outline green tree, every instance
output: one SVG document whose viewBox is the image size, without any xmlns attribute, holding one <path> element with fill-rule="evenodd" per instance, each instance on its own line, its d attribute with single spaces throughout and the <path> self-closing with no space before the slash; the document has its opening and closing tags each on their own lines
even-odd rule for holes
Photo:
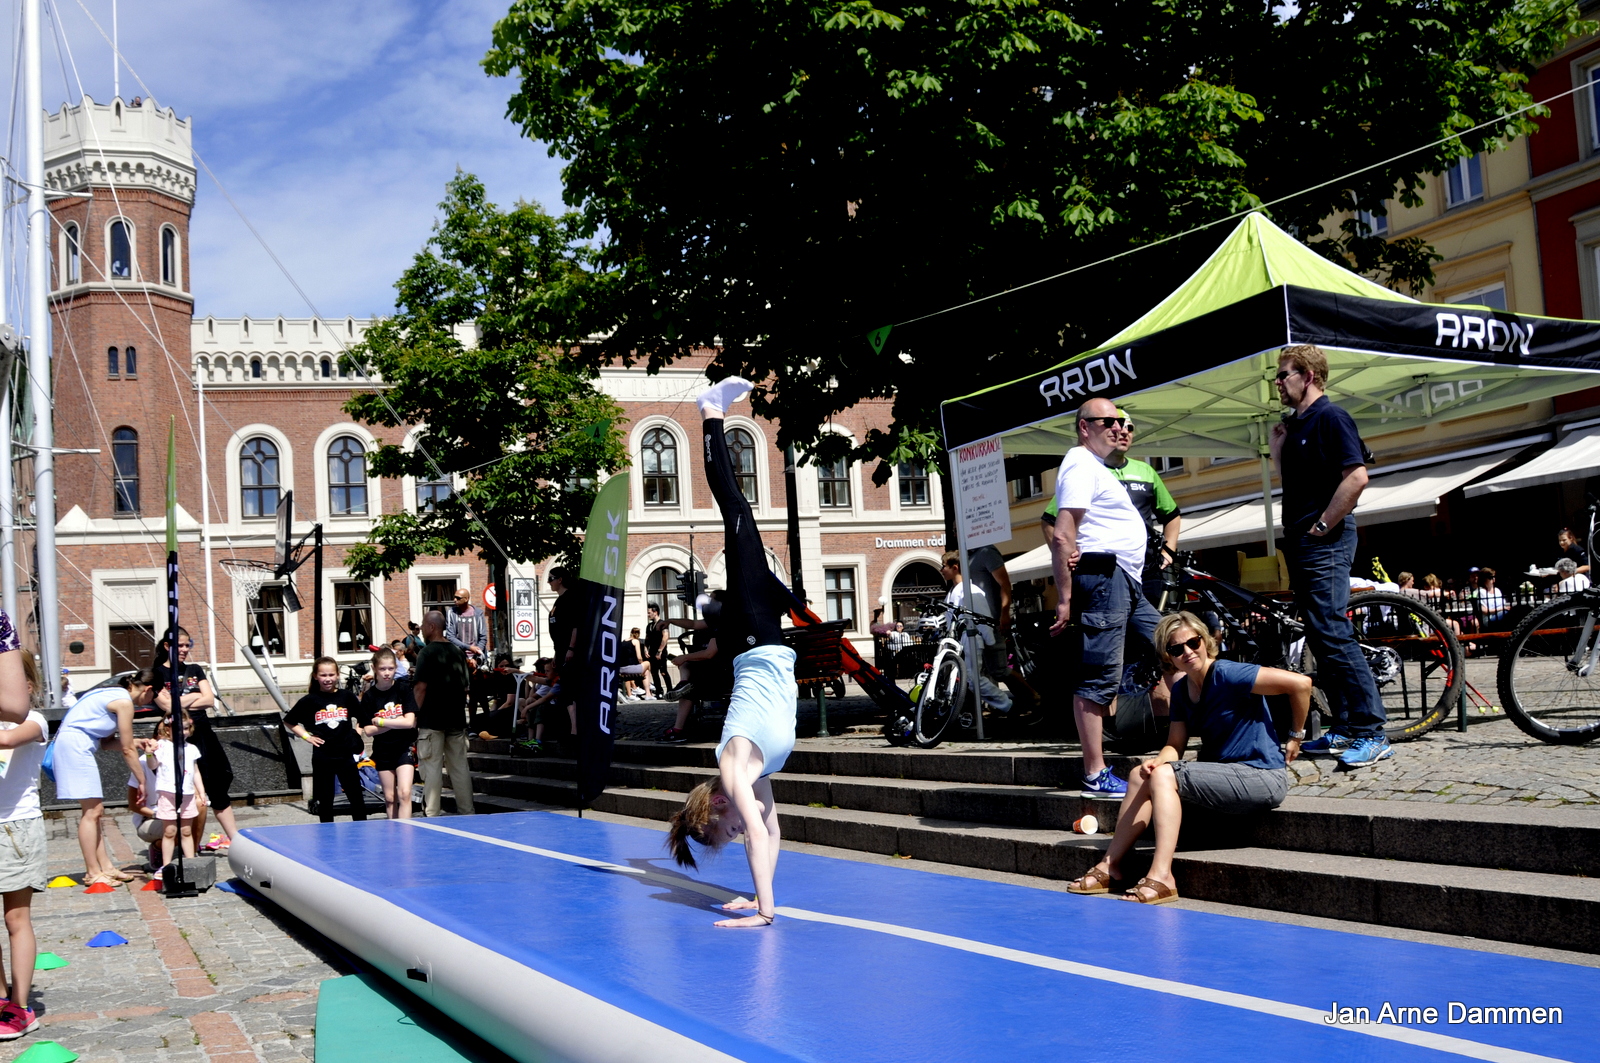
<svg viewBox="0 0 1600 1063">
<path fill-rule="evenodd" d="M 826 416 L 868 397 L 894 396 L 895 427 L 864 440 L 855 457 L 901 457 L 933 448 L 938 400 L 1029 372 L 1115 332 L 1178 282 L 1217 244 L 1217 230 L 950 315 L 877 352 L 861 338 L 868 332 L 1127 250 L 1408 151 L 1403 159 L 1272 208 L 1273 215 L 1325 254 L 1398 285 L 1427 283 L 1434 254 L 1417 240 L 1384 243 L 1355 223 L 1325 238 L 1319 220 L 1355 205 L 1379 214 L 1396 189 L 1406 203 L 1452 159 L 1532 129 L 1526 116 L 1422 152 L 1410 149 L 1528 104 L 1524 71 L 1581 29 L 1575 0 L 1303 0 L 1298 5 L 1259 0 L 923 0 L 899 6 L 866 0 L 517 0 L 497 26 L 485 69 L 517 80 L 508 115 L 565 162 L 565 196 L 587 234 L 603 234 L 596 266 L 605 272 L 612 326 L 591 357 L 638 357 L 657 368 L 698 345 L 721 345 L 713 370 L 768 382 L 756 406 L 781 418 L 784 441 L 813 442 Z"/>
<path fill-rule="evenodd" d="M 344 409 L 363 423 L 386 427 L 422 424 L 414 449 L 385 443 L 370 456 L 373 473 L 386 478 L 452 476 L 459 489 L 430 508 L 386 514 L 376 522 L 368 541 L 352 549 L 347 562 L 356 578 L 368 579 L 406 570 L 421 556 L 480 552 L 493 560 L 492 537 L 513 561 L 529 562 L 576 551 L 599 476 L 626 464 L 626 451 L 615 425 L 622 411 L 593 384 L 594 371 L 566 354 L 589 327 L 590 304 L 604 284 L 587 267 L 591 251 L 575 237 L 575 218 L 552 216 L 531 203 L 503 211 L 488 201 L 477 178 L 460 173 L 450 182 L 433 235 L 397 283 L 397 313 L 376 323 L 346 359 L 382 377 L 384 388 L 354 395 Z M 463 343 L 459 333 L 476 331 L 475 343 Z"/>
</svg>

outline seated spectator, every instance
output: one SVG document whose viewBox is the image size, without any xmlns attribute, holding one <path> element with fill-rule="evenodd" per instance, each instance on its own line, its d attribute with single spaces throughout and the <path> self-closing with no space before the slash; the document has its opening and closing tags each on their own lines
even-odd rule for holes
<svg viewBox="0 0 1600 1063">
<path fill-rule="evenodd" d="M 1287 763 L 1297 758 L 1310 705 L 1312 678 L 1296 672 L 1216 659 L 1217 643 L 1197 616 L 1184 612 L 1162 618 L 1154 641 L 1180 675 L 1171 693 L 1171 716 L 1166 742 L 1157 757 L 1141 764 L 1130 773 L 1114 836 L 1105 858 L 1066 888 L 1076 894 L 1106 894 L 1121 876 L 1122 861 L 1153 820 L 1156 846 L 1148 873 L 1124 894 L 1125 899 L 1146 904 L 1164 904 L 1179 899 L 1171 869 L 1185 804 L 1228 814 L 1241 814 L 1276 807 L 1288 793 Z M 1266 695 L 1289 695 L 1293 725 L 1286 751 L 1280 749 Z M 1191 731 L 1202 737 L 1198 761 L 1181 759 Z"/>
<path fill-rule="evenodd" d="M 1477 569 L 1478 587 L 1473 596 L 1475 609 L 1485 627 L 1497 623 L 1505 618 L 1510 611 L 1503 593 L 1498 590 L 1495 585 L 1497 577 L 1495 570 L 1488 567 Z"/>
<path fill-rule="evenodd" d="M 1440 612 L 1452 632 L 1459 638 L 1462 632 L 1461 625 L 1445 611 L 1448 603 L 1454 596 L 1446 592 L 1438 576 L 1433 573 L 1426 573 L 1423 578 L 1423 587 L 1416 593 L 1419 598 Z"/>
<path fill-rule="evenodd" d="M 650 688 L 650 668 L 638 627 L 631 629 L 629 638 L 621 643 L 618 649 L 618 673 L 624 682 L 621 695 L 636 700 L 645 700 Z"/>
<path fill-rule="evenodd" d="M 898 653 L 913 645 L 912 637 L 905 631 L 903 622 L 897 621 L 887 638 L 888 648 L 892 653 Z"/>
<path fill-rule="evenodd" d="M 1396 578 L 1396 586 L 1399 593 L 1415 599 L 1422 600 L 1424 596 L 1420 590 L 1416 588 L 1414 575 L 1407 571 L 1401 571 Z"/>
<path fill-rule="evenodd" d="M 1558 580 L 1555 588 L 1556 593 L 1569 594 L 1588 589 L 1591 585 L 1589 577 L 1581 572 L 1578 565 L 1569 557 L 1563 557 L 1555 564 Z"/>
</svg>

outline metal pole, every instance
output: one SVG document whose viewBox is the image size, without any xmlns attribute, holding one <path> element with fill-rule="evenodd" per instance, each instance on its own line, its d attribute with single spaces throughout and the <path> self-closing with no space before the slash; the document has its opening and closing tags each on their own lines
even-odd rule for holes
<svg viewBox="0 0 1600 1063">
<path fill-rule="evenodd" d="M 111 9 L 113 56 L 113 95 L 114 99 L 120 98 L 120 58 L 118 22 L 118 7 L 117 0 L 112 0 Z"/>
<path fill-rule="evenodd" d="M 206 605 L 208 626 L 207 641 L 207 655 L 210 678 L 214 692 L 219 686 L 217 671 L 216 636 L 216 622 L 212 544 L 209 522 L 209 486 L 204 382 L 204 374 L 193 366 L 198 393 L 199 460 L 201 488 L 201 536 L 205 574 Z M 232 715 L 232 704 L 227 702 L 229 714 Z"/>
<path fill-rule="evenodd" d="M 14 418 L 13 396 L 14 372 L 8 372 L 6 378 L 0 385 L 0 607 L 15 626 L 19 622 L 15 562 L 15 490 L 13 458 Z M 0 204 L 0 256 L 8 265 L 12 260 L 5 247 L 5 211 Z M 3 292 L 10 289 L 0 280 L 0 324 L 8 324 L 8 307 Z"/>
<path fill-rule="evenodd" d="M 1263 515 L 1268 557 L 1275 557 L 1277 553 L 1275 541 L 1275 525 L 1272 508 L 1272 466 L 1270 454 L 1261 454 L 1260 465 L 1263 494 Z M 1262 425 L 1262 432 L 1267 431 L 1266 426 Z"/>
<path fill-rule="evenodd" d="M 33 430 L 35 482 L 35 540 L 38 574 L 38 608 L 41 662 L 48 708 L 60 707 L 60 648 L 59 593 L 55 536 L 56 514 L 53 437 L 51 320 L 49 315 L 48 258 L 51 219 L 45 202 L 41 52 L 40 0 L 24 0 L 24 122 L 26 134 L 26 180 L 28 189 L 27 324 L 29 332 L 28 373 L 34 420 Z"/>
<path fill-rule="evenodd" d="M 319 523 L 314 526 L 314 600 L 313 621 L 314 625 L 313 656 L 319 659 L 323 654 L 323 527 Z"/>
</svg>

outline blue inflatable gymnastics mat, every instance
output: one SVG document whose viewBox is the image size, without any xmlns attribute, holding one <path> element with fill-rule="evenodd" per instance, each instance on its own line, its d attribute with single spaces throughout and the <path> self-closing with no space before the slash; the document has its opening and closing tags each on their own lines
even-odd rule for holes
<svg viewBox="0 0 1600 1063">
<path fill-rule="evenodd" d="M 685 875 L 667 858 L 659 831 L 538 812 L 483 816 L 266 827 L 243 830 L 229 854 L 235 873 L 276 903 L 518 1060 L 875 1063 L 1260 1060 L 1600 1060 L 1600 974 L 1586 967 L 1048 891 L 791 852 L 782 855 L 777 873 L 778 919 L 770 929 L 717 929 L 718 903 L 751 892 L 748 868 L 737 844 Z"/>
</svg>

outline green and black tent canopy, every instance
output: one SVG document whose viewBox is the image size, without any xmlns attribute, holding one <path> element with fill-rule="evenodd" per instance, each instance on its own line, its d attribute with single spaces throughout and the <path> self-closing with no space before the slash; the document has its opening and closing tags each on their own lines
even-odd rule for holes
<svg viewBox="0 0 1600 1063">
<path fill-rule="evenodd" d="M 1075 409 L 1098 395 L 1117 401 L 1138 423 L 1140 450 L 1166 455 L 1258 458 L 1268 485 L 1267 432 L 1282 413 L 1273 384 L 1278 350 L 1294 344 L 1315 344 L 1326 352 L 1330 365 L 1328 397 L 1352 414 L 1365 438 L 1600 385 L 1600 322 L 1538 317 L 1480 306 L 1426 304 L 1401 295 L 1326 260 L 1255 212 L 1247 216 L 1189 279 L 1151 311 L 1098 347 L 1038 373 L 942 403 L 945 443 L 949 450 L 998 436 L 1007 455 L 1059 455 L 1076 443 Z"/>
</svg>

